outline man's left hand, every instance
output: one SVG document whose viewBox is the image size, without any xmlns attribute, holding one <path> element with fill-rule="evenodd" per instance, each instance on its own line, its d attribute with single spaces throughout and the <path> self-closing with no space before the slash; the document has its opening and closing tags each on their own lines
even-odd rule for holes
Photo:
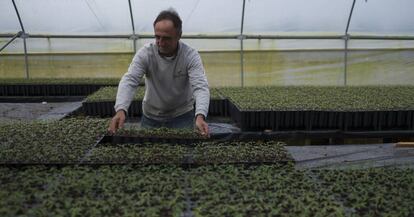
<svg viewBox="0 0 414 217">
<path fill-rule="evenodd" d="M 199 113 L 196 117 L 196 124 L 195 122 L 198 131 L 202 136 L 209 137 L 209 130 L 207 122 L 206 123 L 204 115 L 200 114 Z"/>
</svg>

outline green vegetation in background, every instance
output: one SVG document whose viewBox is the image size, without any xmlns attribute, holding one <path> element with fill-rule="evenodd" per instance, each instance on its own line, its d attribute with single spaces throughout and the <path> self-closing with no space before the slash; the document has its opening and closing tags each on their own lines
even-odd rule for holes
<svg viewBox="0 0 414 217">
<path fill-rule="evenodd" d="M 343 51 L 337 50 L 294 50 L 290 51 L 245 51 L 244 56 L 244 86 L 279 85 L 344 85 L 344 72 Z M 30 78 L 73 78 L 77 77 L 120 78 L 127 70 L 134 54 L 95 54 L 33 54 L 29 55 Z M 360 85 L 411 84 L 414 79 L 414 65 L 412 61 L 414 57 L 414 50 L 407 49 L 405 50 L 377 50 L 357 51 L 351 50 L 348 54 L 348 63 L 347 84 L 354 85 Z M 240 53 L 236 51 L 213 51 L 211 52 L 200 52 L 203 61 L 210 86 L 214 87 L 227 86 L 241 86 L 241 76 Z M 24 55 L 2 55 L 0 59 L 0 78 L 25 78 Z"/>
<path fill-rule="evenodd" d="M 205 68 L 206 74 L 210 87 L 231 86 L 241 86 L 241 75 L 240 52 L 234 51 L 228 51 L 226 52 L 200 52 L 201 57 Z"/>
<path fill-rule="evenodd" d="M 240 88 L 232 87 L 219 89 L 225 96 L 243 110 L 260 110 L 283 111 L 377 111 L 400 110 L 410 110 L 414 109 L 414 86 L 282 86 L 270 86 L 266 87 L 252 87 Z"/>
<path fill-rule="evenodd" d="M 132 60 L 133 54 L 90 54 L 33 54 L 29 55 L 29 78 L 91 78 L 120 78 L 127 71 L 128 67 Z M 0 59 L 0 78 L 26 78 L 24 55 L 2 55 Z"/>
<path fill-rule="evenodd" d="M 343 53 L 340 51 L 284 51 L 280 52 L 270 51 L 246 51 L 244 55 L 245 60 L 244 65 L 245 80 L 244 81 L 245 86 L 256 86 L 305 84 L 326 85 L 334 85 L 338 83 L 339 76 L 342 72 L 343 62 Z"/>
</svg>

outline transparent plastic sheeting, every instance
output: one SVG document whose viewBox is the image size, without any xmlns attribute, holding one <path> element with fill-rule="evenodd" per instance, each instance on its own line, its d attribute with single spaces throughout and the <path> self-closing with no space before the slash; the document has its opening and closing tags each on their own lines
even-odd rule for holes
<svg viewBox="0 0 414 217">
<path fill-rule="evenodd" d="M 245 62 L 244 84 L 247 86 L 266 85 L 344 85 L 344 51 L 310 50 L 297 51 L 273 52 L 247 52 L 244 54 Z M 411 85 L 414 80 L 414 62 L 412 61 L 414 57 L 414 50 L 355 50 L 348 53 L 347 75 L 347 85 L 396 85 L 398 84 Z"/>
<path fill-rule="evenodd" d="M 15 0 L 27 32 L 31 34 L 131 34 L 132 32 L 128 1 L 97 0 Z M 284 33 L 307 34 L 311 33 L 326 34 L 344 34 L 352 3 L 352 0 L 246 0 L 244 26 L 244 34 L 267 34 Z M 136 32 L 140 34 L 153 34 L 152 23 L 159 11 L 172 7 L 178 11 L 183 21 L 183 28 L 184 34 L 236 34 L 240 33 L 243 0 L 137 0 L 131 0 Z M 413 23 L 414 15 L 411 11 L 414 7 L 414 0 L 357 0 L 349 29 L 351 33 L 366 34 L 379 34 L 414 35 L 414 27 Z M 11 0 L 1 0 L 0 5 L 0 33 L 16 33 L 20 28 Z"/>
<path fill-rule="evenodd" d="M 46 53 L 50 54 L 65 53 L 133 53 L 133 44 L 131 40 L 127 39 L 73 39 L 68 38 L 64 39 L 60 38 L 29 38 L 27 41 L 27 48 L 29 53 L 34 54 Z M 249 39 L 243 41 L 243 47 L 244 51 L 258 50 L 265 51 L 278 51 L 301 50 L 344 50 L 344 41 L 339 39 Z M 215 52 L 240 51 L 240 41 L 236 39 L 180 39 L 189 44 L 200 52 Z M 414 40 L 359 40 L 353 39 L 348 41 L 348 49 L 353 50 L 397 49 L 414 49 Z M 4 55 L 11 54 L 23 54 L 23 44 L 21 40 L 15 40 L 0 53 Z M 147 43 L 154 41 L 154 39 L 140 39 L 136 41 L 138 49 Z M 8 42 L 9 38 L 0 38 L 0 45 Z"/>
<path fill-rule="evenodd" d="M 21 30 L 20 26 L 13 4 L 11 0 L 0 0 L 0 33 L 10 33 L 15 34 L 19 31 Z M 0 45 L 1 46 L 4 44 L 2 43 Z"/>
<path fill-rule="evenodd" d="M 377 34 L 382 35 L 414 35 L 414 27 L 413 23 L 414 19 L 414 15 L 413 11 L 414 7 L 414 1 L 412 0 L 357 0 L 349 29 L 349 33 L 352 35 L 372 34 L 373 35 Z"/>
<path fill-rule="evenodd" d="M 27 32 L 31 34 L 130 34 L 132 33 L 130 14 L 127 0 L 120 1 L 106 0 L 28 0 L 15 0 Z M 158 1 L 131 0 L 132 12 L 133 10 L 136 33 L 143 34 L 152 34 L 153 30 L 152 24 L 155 18 L 160 11 L 171 7 L 175 8 L 179 13 L 184 23 L 183 28 L 183 32 L 230 32 L 235 33 L 240 31 L 242 1 L 238 0 L 228 0 L 224 1 L 216 0 L 202 0 L 198 1 L 190 0 L 168 0 Z M 0 14 L 7 10 L 8 16 L 4 16 L 0 25 L 0 33 L 5 33 L 16 32 L 15 20 L 17 20 L 17 16 L 9 13 L 15 11 L 10 1 L 0 1 Z"/>
<path fill-rule="evenodd" d="M 335 33 L 340 34 L 344 32 L 346 27 L 347 21 L 352 4 L 352 0 L 314 0 L 310 1 L 302 0 L 256 0 L 254 1 L 246 1 L 244 31 L 246 34 L 251 33 L 261 33 L 266 34 L 278 32 L 295 32 L 299 33 L 312 32 L 317 32 L 323 34 Z"/>
<path fill-rule="evenodd" d="M 243 80 L 245 86 L 277 85 L 344 85 L 344 52 L 339 50 L 293 50 L 291 51 L 245 51 L 244 56 L 244 76 Z M 106 77 L 120 78 L 126 71 L 132 59 L 133 53 L 124 53 L 82 54 L 48 54 L 30 55 L 29 62 L 30 77 L 37 78 Z M 414 80 L 414 50 L 357 50 L 349 52 L 348 59 L 347 85 L 393 85 L 400 84 L 411 85 Z M 241 86 L 240 52 L 236 51 L 229 52 L 200 52 L 210 86 Z M 25 78 L 24 55 L 3 55 L 0 59 L 0 78 L 15 77 Z"/>
<path fill-rule="evenodd" d="M 133 53 L 133 44 L 131 40 L 125 39 L 87 39 L 71 38 L 73 39 L 65 38 L 66 39 L 58 38 L 52 38 L 48 39 L 44 38 L 29 38 L 27 41 L 28 52 L 32 54 L 45 53 L 53 54 L 56 53 L 127 53 Z M 190 45 L 201 52 L 208 51 L 240 51 L 240 41 L 236 39 L 180 39 L 184 42 Z M 4 54 L 23 54 L 23 44 L 21 41 L 15 40 L 1 52 Z M 154 39 L 139 39 L 137 42 L 137 47 L 139 48 L 150 42 L 154 42 Z M 0 38 L 0 45 L 5 43 L 10 39 L 6 38 Z M 264 46 L 252 45 L 251 48 L 259 48 Z M 267 48 L 271 48 L 270 43 Z"/>
<path fill-rule="evenodd" d="M 15 0 L 18 9 L 25 29 L 30 34 L 101 34 L 124 33 L 126 34 L 131 32 L 131 24 L 128 6 L 128 1 L 95 0 Z M 0 32 L 4 33 L 15 29 L 14 20 L 18 19 L 10 0 L 2 0 L 0 3 L 0 14 L 6 11 L 15 13 L 5 18 L 0 24 Z"/>
</svg>

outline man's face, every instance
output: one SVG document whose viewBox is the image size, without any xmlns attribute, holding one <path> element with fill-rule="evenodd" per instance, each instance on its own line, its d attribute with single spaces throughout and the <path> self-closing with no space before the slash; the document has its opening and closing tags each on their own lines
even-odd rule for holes
<svg viewBox="0 0 414 217">
<path fill-rule="evenodd" d="M 158 22 L 157 22 L 154 27 L 154 31 L 157 45 L 161 54 L 169 56 L 174 54 L 177 48 L 179 39 L 180 39 L 180 36 L 174 26 L 172 21 L 168 20 L 162 20 Z"/>
</svg>

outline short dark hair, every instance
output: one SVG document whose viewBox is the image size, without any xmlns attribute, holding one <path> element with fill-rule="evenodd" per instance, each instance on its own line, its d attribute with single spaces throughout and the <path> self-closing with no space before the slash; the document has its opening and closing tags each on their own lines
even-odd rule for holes
<svg viewBox="0 0 414 217">
<path fill-rule="evenodd" d="M 154 28 L 156 24 L 156 23 L 163 20 L 168 20 L 172 21 L 174 26 L 176 29 L 179 36 L 181 36 L 182 32 L 182 21 L 179 16 L 177 12 L 172 8 L 169 8 L 169 9 L 161 11 L 156 18 L 153 24 Z"/>
</svg>

